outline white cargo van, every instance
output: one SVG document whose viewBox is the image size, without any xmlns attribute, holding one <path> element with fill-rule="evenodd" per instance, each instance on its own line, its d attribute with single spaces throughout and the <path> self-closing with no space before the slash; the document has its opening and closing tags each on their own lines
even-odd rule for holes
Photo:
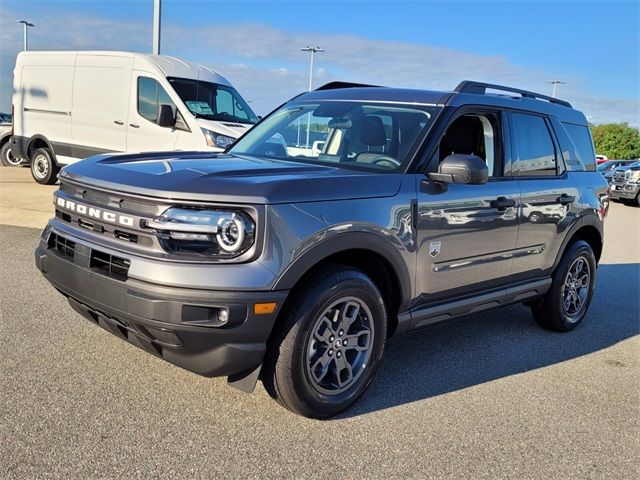
<svg viewBox="0 0 640 480">
<path fill-rule="evenodd" d="M 55 184 L 59 167 L 96 154 L 110 152 L 140 152 L 174 150 L 223 150 L 259 120 L 245 101 L 224 77 L 209 67 L 171 57 L 127 52 L 101 52 L 80 51 L 76 52 L 23 52 L 18 55 L 14 72 L 14 130 L 10 149 L 15 156 L 30 161 L 33 178 L 41 184 Z"/>
</svg>

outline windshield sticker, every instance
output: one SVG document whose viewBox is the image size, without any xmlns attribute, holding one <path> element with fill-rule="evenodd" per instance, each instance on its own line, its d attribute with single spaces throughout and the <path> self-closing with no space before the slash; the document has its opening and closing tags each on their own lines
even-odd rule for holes
<svg viewBox="0 0 640 480">
<path fill-rule="evenodd" d="M 186 104 L 190 111 L 196 114 L 209 115 L 213 115 L 214 113 L 211 108 L 207 102 L 199 101 L 185 101 Z"/>
</svg>

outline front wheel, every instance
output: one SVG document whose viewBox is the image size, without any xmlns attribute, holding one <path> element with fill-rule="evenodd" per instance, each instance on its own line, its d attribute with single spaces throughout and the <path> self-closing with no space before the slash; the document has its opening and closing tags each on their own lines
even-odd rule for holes
<svg viewBox="0 0 640 480">
<path fill-rule="evenodd" d="M 592 248 L 587 242 L 580 240 L 570 245 L 564 254 L 556 270 L 553 275 L 551 287 L 541 301 L 531 307 L 534 318 L 539 325 L 545 328 L 561 332 L 567 332 L 575 328 L 583 319 L 589 307 L 592 297 L 595 284 L 596 260 Z"/>
<path fill-rule="evenodd" d="M 271 341 L 263 372 L 263 381 L 270 394 L 289 410 L 309 418 L 326 418 L 344 411 L 362 395 L 372 380 L 380 364 L 386 340 L 387 316 L 384 301 L 376 285 L 361 271 L 344 267 L 337 267 L 321 272 L 295 294 L 279 323 Z"/>
<path fill-rule="evenodd" d="M 52 156 L 48 149 L 44 148 L 39 148 L 33 153 L 33 157 L 31 161 L 31 172 L 33 177 L 36 182 L 45 185 L 51 185 L 56 184 L 59 168 L 53 160 Z"/>
</svg>

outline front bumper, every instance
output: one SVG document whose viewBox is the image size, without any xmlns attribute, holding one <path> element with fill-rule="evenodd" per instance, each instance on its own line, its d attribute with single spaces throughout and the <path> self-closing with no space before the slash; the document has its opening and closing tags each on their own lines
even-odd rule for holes
<svg viewBox="0 0 640 480">
<path fill-rule="evenodd" d="M 636 198 L 640 189 L 640 184 L 624 183 L 626 184 L 611 184 L 610 189 L 610 197 L 613 199 L 627 199 L 632 200 Z"/>
<path fill-rule="evenodd" d="M 65 257 L 52 248 L 45 236 L 35 252 L 35 264 L 52 285 L 67 297 L 72 307 L 86 318 L 115 335 L 171 363 L 203 376 L 241 376 L 255 370 L 261 365 L 266 349 L 266 343 L 281 307 L 287 295 L 286 291 L 247 292 L 233 291 L 219 291 L 163 286 L 129 278 L 125 280 L 111 278 L 87 265 L 86 259 L 90 249 L 86 245 L 76 248 L 75 254 Z M 276 302 L 278 307 L 272 314 L 255 315 L 253 309 L 255 303 Z M 220 309 L 229 309 L 228 321 L 223 324 L 217 319 Z"/>
</svg>

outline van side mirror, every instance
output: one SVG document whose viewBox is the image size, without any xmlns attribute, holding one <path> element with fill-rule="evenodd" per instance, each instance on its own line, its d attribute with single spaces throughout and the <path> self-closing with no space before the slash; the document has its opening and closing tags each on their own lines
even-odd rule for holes
<svg viewBox="0 0 640 480">
<path fill-rule="evenodd" d="M 444 158 L 440 164 L 437 173 L 428 173 L 428 177 L 432 180 L 444 183 L 467 184 L 485 184 L 488 180 L 488 169 L 484 160 L 476 155 L 457 154 L 453 154 Z"/>
<path fill-rule="evenodd" d="M 176 122 L 172 107 L 167 104 L 161 104 L 160 106 L 159 113 L 157 121 L 157 124 L 162 127 L 174 127 Z"/>
</svg>

